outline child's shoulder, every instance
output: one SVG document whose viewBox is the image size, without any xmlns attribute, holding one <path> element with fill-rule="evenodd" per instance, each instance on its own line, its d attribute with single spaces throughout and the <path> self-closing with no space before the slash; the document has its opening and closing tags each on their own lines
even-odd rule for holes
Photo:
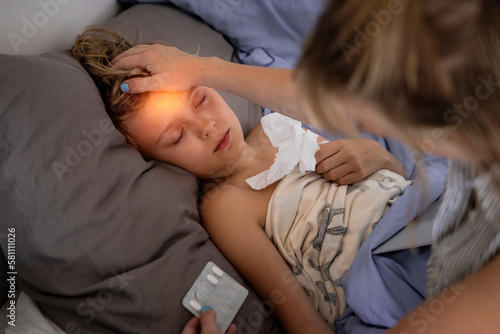
<svg viewBox="0 0 500 334">
<path fill-rule="evenodd" d="M 223 211 L 231 210 L 231 208 L 238 208 L 250 195 L 248 191 L 228 182 L 223 182 L 215 184 L 211 184 L 208 190 L 204 194 L 200 204 L 200 211 L 209 212 L 217 212 L 219 213 Z"/>
<path fill-rule="evenodd" d="M 225 219 L 247 221 L 253 221 L 259 223 L 262 227 L 265 220 L 269 198 L 273 187 L 269 187 L 268 191 L 257 191 L 229 183 L 222 183 L 212 187 L 204 195 L 200 204 L 200 212 L 204 224 L 216 223 L 221 219 Z"/>
<path fill-rule="evenodd" d="M 228 220 L 238 220 L 252 212 L 248 212 L 248 207 L 244 204 L 248 204 L 248 192 L 238 187 L 231 184 L 222 183 L 214 186 L 208 191 L 204 195 L 200 203 L 200 208 L 199 208 L 203 224 L 205 228 L 214 227 L 214 224 L 219 226 L 224 225 L 223 221 Z"/>
</svg>

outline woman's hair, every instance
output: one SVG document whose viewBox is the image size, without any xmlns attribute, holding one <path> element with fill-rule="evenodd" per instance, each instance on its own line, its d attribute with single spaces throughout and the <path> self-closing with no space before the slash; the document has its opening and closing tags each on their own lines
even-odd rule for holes
<svg viewBox="0 0 500 334">
<path fill-rule="evenodd" d="M 307 43 L 296 74 L 297 79 L 306 99 L 307 108 L 319 124 L 327 124 L 338 131 L 339 114 L 334 105 L 335 94 L 345 94 L 366 101 L 376 103 L 390 122 L 409 133 L 414 129 L 426 127 L 442 135 L 442 130 L 455 130 L 479 152 L 484 164 L 500 162 L 500 1 L 491 0 L 331 0 Z M 442 137 L 433 139 L 438 146 Z"/>
<path fill-rule="evenodd" d="M 77 39 L 71 51 L 73 57 L 77 59 L 91 76 L 99 90 L 106 107 L 108 113 L 117 129 L 124 134 L 129 143 L 138 148 L 136 143 L 131 136 L 126 126 L 126 121 L 134 116 L 143 105 L 145 100 L 145 93 L 139 94 L 133 94 L 123 93 L 120 88 L 121 83 L 128 78 L 146 76 L 150 75 L 141 69 L 123 70 L 111 67 L 111 60 L 133 46 L 117 33 L 109 28 L 97 26 L 89 26 Z"/>
</svg>

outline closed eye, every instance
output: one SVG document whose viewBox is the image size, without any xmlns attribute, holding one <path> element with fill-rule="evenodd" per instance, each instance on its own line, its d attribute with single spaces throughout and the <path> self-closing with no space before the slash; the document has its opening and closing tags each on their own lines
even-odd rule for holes
<svg viewBox="0 0 500 334">
<path fill-rule="evenodd" d="M 207 95 L 205 94 L 203 94 L 202 98 L 198 104 L 197 104 L 195 108 L 197 109 L 197 108 L 207 100 Z"/>
<path fill-rule="evenodd" d="M 185 136 L 185 133 L 184 128 L 183 128 L 179 136 L 172 144 L 172 145 L 176 145 L 180 144 L 183 140 Z"/>
</svg>

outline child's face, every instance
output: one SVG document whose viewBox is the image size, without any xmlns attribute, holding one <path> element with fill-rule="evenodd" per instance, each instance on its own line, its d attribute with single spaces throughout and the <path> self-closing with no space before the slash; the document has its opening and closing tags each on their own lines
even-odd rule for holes
<svg viewBox="0 0 500 334">
<path fill-rule="evenodd" d="M 207 87 L 199 86 L 187 91 L 177 93 L 157 92 L 149 92 L 145 104 L 134 117 L 128 120 L 126 124 L 132 136 L 143 153 L 152 158 L 179 166 L 193 173 L 201 178 L 210 179 L 226 176 L 228 171 L 228 166 L 233 165 L 241 157 L 244 141 L 244 137 L 240 123 L 235 114 L 216 91 Z"/>
</svg>

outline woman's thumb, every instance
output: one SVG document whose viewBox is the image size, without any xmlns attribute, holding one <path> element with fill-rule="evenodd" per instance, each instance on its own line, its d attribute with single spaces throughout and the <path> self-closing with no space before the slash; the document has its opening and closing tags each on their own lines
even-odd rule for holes
<svg viewBox="0 0 500 334">
<path fill-rule="evenodd" d="M 161 90 L 161 85 L 157 76 L 151 76 L 147 77 L 139 77 L 128 79 L 121 84 L 120 88 L 122 92 L 130 93 L 133 94 L 142 93 L 150 91 L 156 91 Z"/>
<path fill-rule="evenodd" d="M 204 306 L 200 315 L 200 320 L 202 331 L 202 333 L 209 333 L 211 334 L 220 333 L 220 331 L 217 325 L 216 320 L 216 312 L 209 306 Z"/>
</svg>

